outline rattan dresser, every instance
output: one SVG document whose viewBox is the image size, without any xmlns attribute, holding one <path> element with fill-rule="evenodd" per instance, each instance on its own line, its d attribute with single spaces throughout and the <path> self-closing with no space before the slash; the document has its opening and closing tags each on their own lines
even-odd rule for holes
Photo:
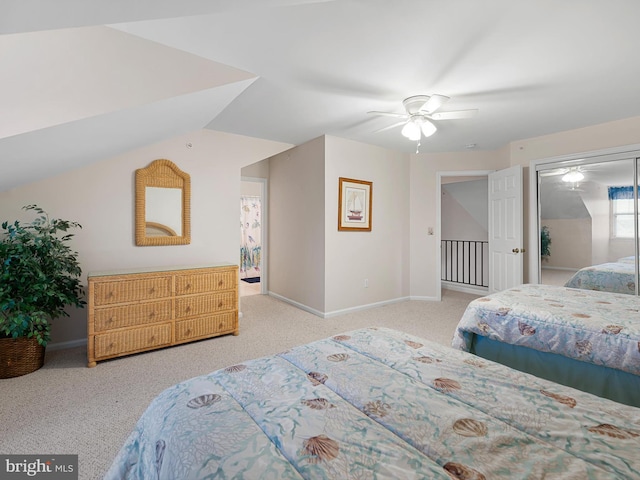
<svg viewBox="0 0 640 480">
<path fill-rule="evenodd" d="M 88 367 L 94 367 L 98 361 L 226 334 L 238 335 L 238 266 L 225 264 L 221 265 L 178 267 L 92 273 L 88 275 Z"/>
</svg>

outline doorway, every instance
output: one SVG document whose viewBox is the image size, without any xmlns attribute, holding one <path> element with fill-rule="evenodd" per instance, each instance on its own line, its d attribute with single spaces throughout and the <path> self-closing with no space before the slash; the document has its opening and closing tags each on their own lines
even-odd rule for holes
<svg viewBox="0 0 640 480">
<path fill-rule="evenodd" d="M 240 279 L 239 292 L 240 296 L 262 294 L 266 292 L 266 243 L 266 179 L 261 178 L 241 177 L 240 216 L 240 228 L 239 273 Z"/>
<path fill-rule="evenodd" d="M 437 172 L 437 215 L 436 224 L 438 251 L 437 270 L 437 291 L 441 300 L 442 288 L 469 293 L 486 294 L 488 290 L 489 263 L 488 257 L 488 176 L 491 171 L 456 171 L 452 172 Z"/>
</svg>

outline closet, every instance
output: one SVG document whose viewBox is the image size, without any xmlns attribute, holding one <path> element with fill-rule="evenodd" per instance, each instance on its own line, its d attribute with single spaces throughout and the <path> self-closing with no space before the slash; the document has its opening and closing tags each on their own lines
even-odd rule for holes
<svg viewBox="0 0 640 480">
<path fill-rule="evenodd" d="M 640 150 L 603 154 L 595 154 L 562 158 L 549 161 L 532 162 L 531 172 L 532 219 L 530 240 L 538 254 L 532 255 L 531 270 L 541 283 L 549 283 L 593 290 L 599 290 L 638 295 L 638 165 Z"/>
</svg>

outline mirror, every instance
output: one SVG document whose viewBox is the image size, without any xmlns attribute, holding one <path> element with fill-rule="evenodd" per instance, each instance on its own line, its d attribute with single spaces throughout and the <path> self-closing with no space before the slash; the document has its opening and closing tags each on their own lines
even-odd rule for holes
<svg viewBox="0 0 640 480">
<path fill-rule="evenodd" d="M 608 160 L 566 164 L 550 164 L 538 172 L 541 283 L 563 285 L 568 287 L 637 295 L 636 251 L 633 183 L 634 179 L 634 157 Z"/>
<path fill-rule="evenodd" d="M 181 170 L 171 161 L 164 159 L 154 161 L 145 168 L 136 170 L 135 175 L 135 244 L 140 246 L 177 245 L 190 243 L 190 176 Z"/>
</svg>

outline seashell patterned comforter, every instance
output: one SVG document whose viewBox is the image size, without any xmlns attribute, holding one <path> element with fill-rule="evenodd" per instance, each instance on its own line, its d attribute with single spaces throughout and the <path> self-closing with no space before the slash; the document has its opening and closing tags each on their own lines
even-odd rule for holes
<svg viewBox="0 0 640 480">
<path fill-rule="evenodd" d="M 640 410 L 539 379 L 463 352 L 390 329 L 366 328 L 321 340 L 272 356 L 249 361 L 180 383 L 160 394 L 148 407 L 107 473 L 106 479 L 337 479 L 615 479 L 640 478 Z"/>
<path fill-rule="evenodd" d="M 636 281 L 635 263 L 626 261 L 618 261 L 585 267 L 576 272 L 565 284 L 566 287 L 635 295 Z"/>
<path fill-rule="evenodd" d="M 547 285 L 526 284 L 477 299 L 469 304 L 458 325 L 452 343 L 453 348 L 469 351 L 475 334 L 505 343 L 522 346 L 545 352 L 550 352 L 592 364 L 640 375 L 640 299 L 634 295 L 616 294 L 608 292 L 600 292 Z"/>
</svg>

